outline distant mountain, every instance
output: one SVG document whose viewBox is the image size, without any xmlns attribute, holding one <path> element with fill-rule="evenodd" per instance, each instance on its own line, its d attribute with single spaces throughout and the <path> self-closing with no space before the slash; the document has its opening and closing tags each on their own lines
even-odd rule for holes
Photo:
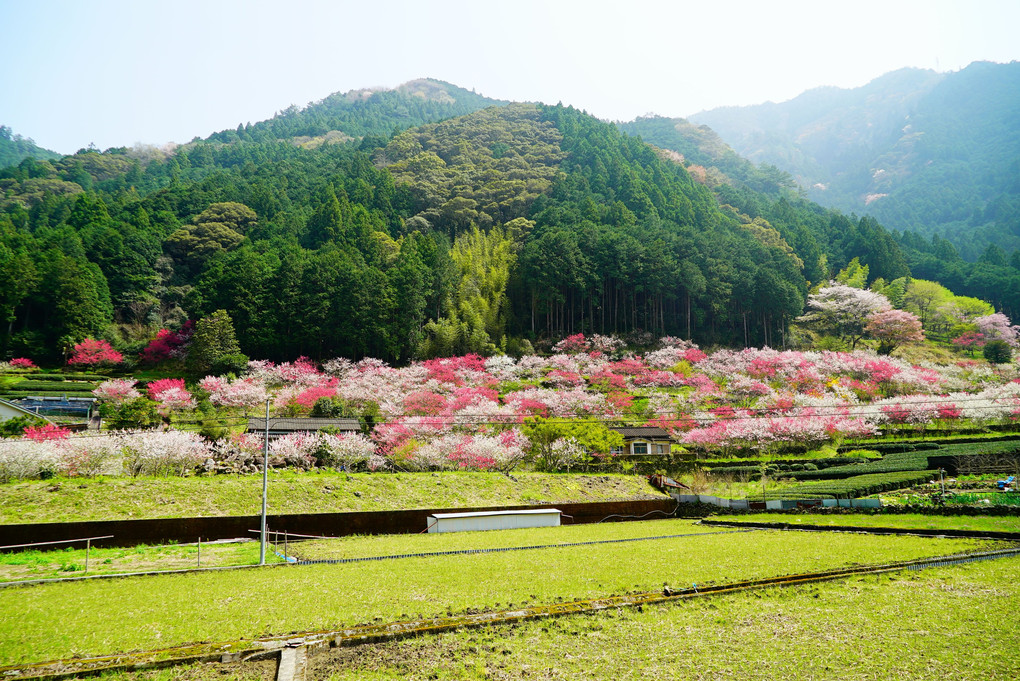
<svg viewBox="0 0 1020 681">
<path fill-rule="evenodd" d="M 667 118 L 656 116 L 648 116 L 624 123 L 618 123 L 617 127 L 625 133 L 641 137 L 646 142 L 660 148 L 679 153 L 689 171 L 696 174 L 700 172 L 699 167 L 707 173 L 713 170 L 717 178 L 706 178 L 707 183 L 736 182 L 756 192 L 761 192 L 774 197 L 782 194 L 784 190 L 796 191 L 797 184 L 790 174 L 768 164 L 757 165 L 740 156 L 707 125 L 696 125 L 682 118 Z"/>
<path fill-rule="evenodd" d="M 506 101 L 491 99 L 448 83 L 432 79 L 418 79 L 391 89 L 372 88 L 332 94 L 320 101 L 311 103 L 303 108 L 292 106 L 266 121 L 240 126 L 235 130 L 227 130 L 211 135 L 210 141 L 230 142 L 238 140 L 263 141 L 270 139 L 288 139 L 299 145 L 312 148 L 324 144 L 349 141 L 370 136 L 389 136 L 397 129 L 404 129 L 463 115 L 488 107 L 507 105 Z"/>
<path fill-rule="evenodd" d="M 46 160 L 60 158 L 61 154 L 37 146 L 33 140 L 14 133 L 10 127 L 0 125 L 0 168 L 18 164 L 26 158 L 33 158 L 39 160 Z"/>
<path fill-rule="evenodd" d="M 927 238 L 937 234 L 953 242 L 967 259 L 977 259 L 992 243 L 1010 252 L 1020 245 L 1020 63 L 998 64 L 979 61 L 956 73 L 940 74 L 928 70 L 904 69 L 885 75 L 858 89 L 818 88 L 785 103 L 715 109 L 692 116 L 691 121 L 709 126 L 741 155 L 757 163 L 771 164 L 794 175 L 814 201 L 849 212 L 872 215 L 888 228 L 915 231 Z"/>
</svg>

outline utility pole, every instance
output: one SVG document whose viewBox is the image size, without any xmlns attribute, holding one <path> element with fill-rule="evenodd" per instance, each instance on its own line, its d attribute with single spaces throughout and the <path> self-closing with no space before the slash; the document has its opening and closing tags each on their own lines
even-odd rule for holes
<svg viewBox="0 0 1020 681">
<path fill-rule="evenodd" d="M 267 506 L 268 474 L 269 456 L 268 452 L 269 446 L 269 415 L 271 398 L 267 397 L 266 401 L 265 416 L 265 427 L 263 451 L 263 477 L 261 515 L 260 538 L 260 554 L 259 565 L 265 565 L 266 561 L 267 531 Z"/>
</svg>

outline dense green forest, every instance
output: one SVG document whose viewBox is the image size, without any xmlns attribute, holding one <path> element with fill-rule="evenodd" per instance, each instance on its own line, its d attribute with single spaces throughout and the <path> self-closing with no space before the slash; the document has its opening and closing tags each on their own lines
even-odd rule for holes
<svg viewBox="0 0 1020 681">
<path fill-rule="evenodd" d="M 0 125 L 0 168 L 17 164 L 26 158 L 45 159 L 54 159 L 59 158 L 60 154 L 41 148 L 31 139 L 27 139 L 16 133 L 8 126 Z"/>
<path fill-rule="evenodd" d="M 691 120 L 710 126 L 741 155 L 755 162 L 772 164 L 793 174 L 811 199 L 846 212 L 868 213 L 890 229 L 916 232 L 929 241 L 934 236 L 951 241 L 965 260 L 976 261 L 991 244 L 1010 252 L 1020 247 L 1020 159 L 1020 63 L 977 62 L 957 72 L 941 74 L 921 69 L 901 69 L 856 89 L 818 88 L 784 103 L 718 109 L 697 114 Z"/>
<path fill-rule="evenodd" d="M 808 254 L 813 247 L 822 254 L 830 275 L 845 266 L 854 256 L 869 265 L 871 280 L 881 278 L 890 281 L 909 272 L 913 277 L 939 282 L 957 293 L 986 300 L 1012 318 L 1020 318 L 1020 250 L 1008 252 L 995 244 L 987 245 L 976 257 L 976 262 L 965 259 L 958 248 L 946 238 L 939 235 L 924 236 L 913 230 L 887 230 L 872 215 L 861 218 L 823 207 L 806 199 L 790 176 L 768 164 L 756 165 L 737 155 L 711 129 L 682 120 L 651 117 L 621 124 L 621 128 L 655 145 L 682 154 L 692 172 L 698 172 L 712 188 L 721 203 L 737 206 L 743 213 L 768 220 L 799 253 Z M 821 272 L 806 271 L 809 279 L 816 283 Z"/>
<path fill-rule="evenodd" d="M 705 129 L 672 125 L 665 119 L 640 119 L 626 132 L 569 107 L 499 103 L 437 81 L 417 81 L 394 91 L 349 93 L 169 150 L 147 148 L 88 150 L 54 160 L 27 159 L 0 171 L 0 339 L 3 355 L 57 362 L 84 337 L 106 338 L 132 357 L 162 328 L 173 329 L 222 309 L 230 314 L 242 351 L 253 358 L 283 359 L 374 356 L 393 361 L 466 352 L 518 351 L 575 333 L 668 334 L 720 345 L 783 345 L 789 321 L 802 312 L 807 291 L 858 257 L 874 280 L 924 275 L 1013 311 L 1020 306 L 1020 259 L 992 251 L 981 265 L 967 266 L 945 243 L 890 233 L 870 217 L 856 218 L 812 204 L 796 192 L 789 175 L 742 160 Z"/>
</svg>

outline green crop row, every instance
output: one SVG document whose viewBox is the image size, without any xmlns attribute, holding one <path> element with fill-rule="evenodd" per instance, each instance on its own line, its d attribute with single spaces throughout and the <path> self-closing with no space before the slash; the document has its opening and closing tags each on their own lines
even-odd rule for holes
<svg viewBox="0 0 1020 681">
<path fill-rule="evenodd" d="M 0 395 L 5 399 L 17 399 L 35 397 L 61 397 L 65 396 L 79 398 L 92 397 L 91 393 L 85 392 L 79 393 L 74 391 L 60 390 L 62 391 L 46 390 L 39 390 L 27 391 L 19 390 L 15 391 L 0 391 Z"/>
<path fill-rule="evenodd" d="M 921 450 L 891 453 L 881 459 L 859 464 L 832 467 L 817 471 L 792 472 L 790 476 L 798 480 L 827 479 L 843 479 L 862 475 L 871 474 L 889 473 L 901 471 L 917 471 L 928 467 L 927 457 L 934 454 L 937 450 Z"/>
<path fill-rule="evenodd" d="M 45 390 L 67 392 L 90 392 L 98 386 L 95 383 L 74 381 L 58 381 L 25 380 L 14 384 L 10 388 L 11 390 L 20 391 Z"/>
<path fill-rule="evenodd" d="M 771 490 L 765 494 L 765 499 L 828 498 L 854 498 L 907 487 L 930 480 L 933 475 L 938 475 L 932 471 L 914 470 L 867 474 L 839 480 L 828 480 L 796 484 Z M 752 500 L 759 498 L 752 494 L 748 498 Z"/>
<path fill-rule="evenodd" d="M 83 372 L 69 373 L 15 372 L 9 372 L 0 374 L 0 376 L 12 378 L 21 378 L 27 380 L 33 380 L 51 382 L 73 381 L 77 380 L 92 381 L 104 381 L 109 380 L 109 377 L 101 374 Z"/>
</svg>

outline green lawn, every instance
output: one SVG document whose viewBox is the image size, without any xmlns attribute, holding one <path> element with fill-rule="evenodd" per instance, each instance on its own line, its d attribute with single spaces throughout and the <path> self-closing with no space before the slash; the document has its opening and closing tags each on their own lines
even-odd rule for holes
<svg viewBox="0 0 1020 681">
<path fill-rule="evenodd" d="M 51 584 L 0 589 L 0 665 L 172 646 L 196 641 L 221 641 L 511 607 L 658 590 L 666 583 L 678 588 L 724 582 L 955 553 L 988 547 L 986 541 L 754 531 L 621 543 L 509 552 L 364 562 L 341 565 L 292 566 L 230 572 L 210 572 Z M 663 520 L 642 523 L 590 525 L 564 529 L 564 538 L 593 541 L 631 536 L 642 526 L 652 536 L 698 532 L 691 521 Z M 451 545 L 444 535 L 392 536 L 387 548 L 403 554 Z M 506 532 L 473 533 L 472 548 L 484 548 L 506 543 Z M 551 539 L 549 531 L 513 530 L 513 542 L 546 543 Z M 356 541 L 348 544 L 347 552 L 378 550 L 377 538 L 367 538 L 368 548 L 358 549 Z"/>
<path fill-rule="evenodd" d="M 964 566 L 717 597 L 673 604 L 457 632 L 355 648 L 339 648 L 311 659 L 308 679 L 335 681 L 425 679 L 556 679 L 562 681 L 588 679 L 767 679 L 771 680 L 836 679 L 843 681 L 952 679 L 966 681 L 1020 678 L 1020 619 L 1006 615 L 1020 609 L 1020 585 L 1015 578 L 1020 559 L 1014 558 Z M 174 672 L 171 681 L 215 678 L 215 668 L 192 667 Z M 255 679 L 257 671 L 253 666 L 236 669 L 239 679 Z"/>
<path fill-rule="evenodd" d="M 863 514 L 799 513 L 795 514 L 777 513 L 755 513 L 746 515 L 726 515 L 714 516 L 713 519 L 737 522 L 770 522 L 779 523 L 828 526 L 853 526 L 873 528 L 902 528 L 909 529 L 1020 532 L 1020 517 L 960 516 L 943 516 L 916 514 Z"/>
<path fill-rule="evenodd" d="M 271 471 L 269 489 L 270 513 L 307 513 L 494 506 L 552 503 L 611 501 L 662 496 L 642 476 L 610 474 L 603 475 L 515 473 L 512 478 L 498 473 L 445 472 L 441 473 L 360 473 Z M 261 475 L 217 475 L 182 478 L 63 478 L 0 484 L 0 524 L 62 522 L 168 517 L 252 515 L 259 512 L 261 501 Z"/>
</svg>

